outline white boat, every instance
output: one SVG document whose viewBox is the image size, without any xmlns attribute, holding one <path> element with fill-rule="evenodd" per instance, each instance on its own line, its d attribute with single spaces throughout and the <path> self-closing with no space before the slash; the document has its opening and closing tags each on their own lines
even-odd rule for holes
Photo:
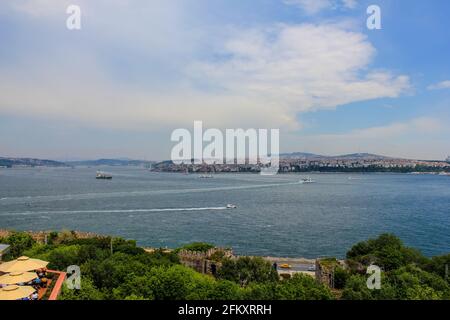
<svg viewBox="0 0 450 320">
<path fill-rule="evenodd" d="M 212 178 L 214 177 L 210 174 L 208 175 L 206 174 L 202 174 L 204 175 L 200 175 L 199 178 L 207 179 L 208 178 Z"/>
<path fill-rule="evenodd" d="M 229 209 L 235 209 L 238 207 L 236 205 L 232 204 L 227 204 L 226 208 Z"/>
<path fill-rule="evenodd" d="M 314 183 L 316 182 L 309 177 L 305 178 L 303 178 L 298 182 L 302 184 L 307 183 Z"/>
</svg>

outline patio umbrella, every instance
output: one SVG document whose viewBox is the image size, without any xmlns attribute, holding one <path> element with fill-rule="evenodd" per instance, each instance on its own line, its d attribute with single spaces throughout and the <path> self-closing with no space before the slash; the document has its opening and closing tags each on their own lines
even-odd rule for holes
<svg viewBox="0 0 450 320">
<path fill-rule="evenodd" d="M 33 259 L 25 256 L 23 256 L 14 260 L 0 264 L 0 272 L 8 273 L 13 272 L 23 272 L 35 270 L 39 269 L 44 268 L 47 266 L 48 262 L 41 260 L 37 259 Z"/>
<path fill-rule="evenodd" d="M 32 272 L 11 272 L 11 273 L 0 276 L 0 284 L 4 285 L 8 285 L 22 283 L 27 283 L 37 278 L 37 277 L 36 273 Z"/>
<path fill-rule="evenodd" d="M 0 289 L 0 300 L 15 300 L 24 298 L 29 296 L 36 291 L 33 287 L 27 286 L 22 286 L 12 285 Z"/>
</svg>

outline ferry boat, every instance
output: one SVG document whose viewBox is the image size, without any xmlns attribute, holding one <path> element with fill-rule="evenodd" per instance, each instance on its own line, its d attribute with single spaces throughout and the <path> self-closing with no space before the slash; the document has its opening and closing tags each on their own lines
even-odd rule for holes
<svg viewBox="0 0 450 320">
<path fill-rule="evenodd" d="M 103 179 L 110 180 L 112 179 L 112 175 L 108 174 L 103 172 L 97 171 L 96 175 L 96 179 Z"/>
</svg>

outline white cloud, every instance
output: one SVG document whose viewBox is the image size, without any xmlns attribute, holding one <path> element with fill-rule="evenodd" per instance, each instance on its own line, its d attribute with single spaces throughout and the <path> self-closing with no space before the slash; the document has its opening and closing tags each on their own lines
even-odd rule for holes
<svg viewBox="0 0 450 320">
<path fill-rule="evenodd" d="M 88 20 L 88 32 L 83 29 L 79 35 L 57 28 L 61 34 L 53 35 L 53 47 L 33 47 L 21 52 L 19 60 L 12 65 L 0 67 L 0 113 L 75 120 L 98 126 L 133 129 L 147 129 L 156 130 L 168 127 L 191 126 L 194 120 L 202 120 L 210 127 L 258 127 L 299 128 L 298 113 L 321 109 L 329 109 L 348 103 L 387 97 L 398 98 L 409 86 L 409 77 L 369 68 L 376 51 L 363 33 L 350 31 L 346 25 L 326 24 L 278 25 L 247 30 L 238 29 L 224 36 L 209 28 L 210 34 L 198 34 L 184 25 L 183 9 L 173 5 L 158 7 L 157 13 L 150 7 L 135 9 L 131 13 L 121 7 L 113 7 L 106 17 L 98 7 L 91 8 L 86 2 L 84 12 L 97 12 L 96 19 Z M 165 79 L 165 72 L 155 72 L 160 67 L 177 70 L 171 78 Z M 121 73 L 123 69 L 138 78 L 135 82 L 129 81 Z M 214 55 L 203 51 L 207 46 L 219 48 Z M 112 58 L 116 59 L 113 69 L 107 62 Z M 145 20 L 129 20 L 137 15 Z M 137 58 L 127 60 L 127 54 Z"/>
<path fill-rule="evenodd" d="M 347 8 L 352 9 L 356 8 L 357 4 L 357 0 L 342 0 L 343 4 L 344 7 Z"/>
<path fill-rule="evenodd" d="M 450 89 L 450 80 L 445 80 L 447 81 L 438 82 L 440 83 L 433 84 L 427 87 L 428 90 L 435 90 L 446 89 Z"/>
<path fill-rule="evenodd" d="M 284 117 L 294 119 L 297 113 L 320 109 L 332 108 L 348 103 L 386 97 L 397 97 L 410 86 L 408 76 L 395 76 L 388 72 L 367 69 L 376 51 L 363 34 L 345 30 L 335 25 L 305 25 L 281 25 L 271 29 L 240 31 L 224 44 L 224 52 L 229 58 L 224 60 L 192 65 L 191 73 L 217 86 L 223 91 L 250 98 L 261 106 L 268 105 L 278 106 L 276 112 L 287 112 Z"/>
<path fill-rule="evenodd" d="M 302 10 L 309 15 L 313 15 L 327 9 L 335 9 L 339 8 L 354 9 L 357 5 L 357 0 L 284 0 L 284 3 L 288 5 L 293 5 L 298 7 Z"/>
<path fill-rule="evenodd" d="M 299 7 L 303 10 L 308 14 L 312 15 L 317 13 L 325 9 L 329 8 L 333 6 L 333 1 L 329 0 L 285 0 L 284 2 L 289 5 L 294 5 Z"/>
</svg>

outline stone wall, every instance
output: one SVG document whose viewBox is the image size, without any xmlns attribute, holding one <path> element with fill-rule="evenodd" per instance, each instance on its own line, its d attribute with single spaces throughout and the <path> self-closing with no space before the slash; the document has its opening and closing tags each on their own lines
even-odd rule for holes
<svg viewBox="0 0 450 320">
<path fill-rule="evenodd" d="M 336 267 L 341 267 L 345 268 L 345 262 L 341 260 L 320 259 L 316 259 L 316 267 L 315 276 L 317 281 L 328 286 L 329 288 L 334 289 L 334 272 Z"/>
<path fill-rule="evenodd" d="M 30 235 L 36 241 L 42 243 L 45 241 L 45 237 L 47 236 L 48 237 L 52 231 L 22 231 Z M 104 236 L 98 234 L 87 232 L 73 231 L 73 235 L 74 234 L 76 238 L 81 239 L 95 238 L 99 237 L 103 237 Z M 0 238 L 8 237 L 10 235 L 15 231 L 0 229 Z M 61 231 L 57 233 L 60 234 L 64 232 L 65 231 Z"/>
<path fill-rule="evenodd" d="M 197 251 L 181 250 L 178 254 L 181 263 L 186 266 L 192 268 L 198 272 L 205 274 L 213 274 L 220 268 L 221 264 L 216 257 L 229 258 L 233 257 L 232 251 L 230 249 L 216 248 L 212 248 L 205 252 Z"/>
</svg>

